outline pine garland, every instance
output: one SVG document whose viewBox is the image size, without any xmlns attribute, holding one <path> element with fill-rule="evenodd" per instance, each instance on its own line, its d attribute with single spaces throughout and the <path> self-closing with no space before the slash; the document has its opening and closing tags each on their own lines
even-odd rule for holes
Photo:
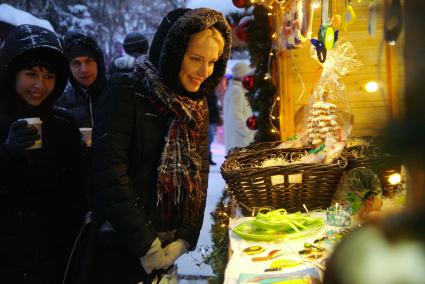
<svg viewBox="0 0 425 284">
<path fill-rule="evenodd" d="M 228 229 L 230 212 L 231 208 L 230 203 L 230 198 L 227 190 L 224 190 L 222 195 L 220 199 L 217 203 L 215 209 L 210 214 L 213 221 L 210 232 L 213 244 L 212 249 L 210 253 L 204 257 L 204 263 L 211 265 L 213 271 L 216 276 L 209 279 L 209 283 L 215 284 L 216 283 L 223 283 L 224 279 L 224 275 L 228 259 L 228 254 L 229 238 Z"/>
<path fill-rule="evenodd" d="M 266 74 L 271 71 L 269 68 L 269 54 L 272 50 L 272 33 L 273 33 L 267 10 L 261 4 L 254 7 L 253 12 L 254 20 L 247 29 L 247 48 L 250 54 L 252 64 L 256 66 L 254 85 L 254 89 L 246 94 L 247 95 L 252 105 L 254 112 L 258 114 L 257 121 L 258 129 L 255 138 L 255 142 L 260 142 L 275 141 L 279 140 L 279 136 L 271 132 L 272 129 L 269 118 L 275 90 L 271 79 L 265 79 Z M 279 124 L 275 127 L 279 128 Z"/>
</svg>

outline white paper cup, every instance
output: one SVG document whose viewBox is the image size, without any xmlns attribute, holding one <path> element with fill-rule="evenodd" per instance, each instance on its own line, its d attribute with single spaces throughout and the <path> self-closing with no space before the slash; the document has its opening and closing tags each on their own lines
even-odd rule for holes
<svg viewBox="0 0 425 284">
<path fill-rule="evenodd" d="M 91 147 L 92 143 L 92 128 L 79 128 L 80 131 L 83 139 L 88 147 Z"/>
<path fill-rule="evenodd" d="M 42 148 L 42 122 L 39 117 L 35 117 L 33 118 L 24 118 L 19 120 L 23 120 L 27 121 L 29 127 L 30 126 L 34 126 L 37 130 L 38 134 L 40 137 L 40 139 L 36 140 L 34 144 L 26 149 L 37 149 Z"/>
</svg>

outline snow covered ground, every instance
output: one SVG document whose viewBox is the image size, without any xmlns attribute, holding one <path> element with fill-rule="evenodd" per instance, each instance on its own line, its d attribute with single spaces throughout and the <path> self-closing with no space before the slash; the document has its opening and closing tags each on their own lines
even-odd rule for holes
<svg viewBox="0 0 425 284">
<path fill-rule="evenodd" d="M 221 139 L 215 139 L 211 148 L 213 155 L 213 159 L 218 165 L 210 167 L 209 182 L 207 201 L 204 217 L 204 222 L 201 231 L 197 249 L 193 252 L 186 254 L 179 258 L 177 263 L 178 267 L 178 272 L 182 277 L 192 278 L 192 276 L 202 276 L 199 278 L 204 278 L 214 275 L 210 266 L 205 264 L 203 264 L 201 251 L 206 247 L 210 247 L 212 244 L 210 234 L 210 230 L 212 221 L 210 215 L 210 214 L 214 209 L 222 194 L 225 184 L 225 183 L 220 174 L 220 167 L 224 160 L 224 145 L 219 140 Z M 198 280 L 180 280 L 178 284 L 193 283 L 207 283 L 206 280 L 196 279 Z"/>
</svg>

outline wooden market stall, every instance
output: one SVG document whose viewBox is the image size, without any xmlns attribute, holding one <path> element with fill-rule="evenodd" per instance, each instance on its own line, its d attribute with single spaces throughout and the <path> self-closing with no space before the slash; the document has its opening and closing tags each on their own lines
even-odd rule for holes
<svg viewBox="0 0 425 284">
<path fill-rule="evenodd" d="M 357 17 L 348 27 L 346 31 L 340 31 L 339 36 L 351 42 L 357 53 L 362 65 L 359 69 L 341 78 L 346 88 L 345 93 L 350 104 L 354 123 L 351 136 L 374 136 L 382 134 L 383 130 L 391 119 L 399 117 L 404 107 L 403 93 L 401 92 L 404 82 L 404 63 L 402 49 L 402 37 L 396 45 L 389 45 L 384 42 L 383 33 L 383 3 L 377 3 L 377 18 L 376 31 L 374 35 L 368 34 L 369 1 L 355 1 L 351 3 Z M 281 97 L 280 104 L 281 111 L 283 115 L 281 119 L 281 136 L 283 140 L 295 133 L 295 127 L 289 126 L 286 130 L 283 125 L 288 125 L 299 123 L 303 113 L 303 109 L 315 84 L 320 76 L 322 69 L 316 60 L 310 56 L 311 43 L 306 42 L 299 48 L 277 52 L 275 77 L 279 73 L 281 78 L 276 78 L 276 82 L 279 88 L 278 93 Z M 332 9 L 334 14 L 343 14 L 346 8 L 345 1 L 332 1 L 333 5 Z M 312 37 L 317 37 L 316 33 L 320 24 L 320 9 L 314 13 Z M 378 90 L 368 93 L 364 85 L 372 81 L 378 83 Z M 276 3 L 274 7 L 276 17 L 280 17 L 281 11 Z M 277 18 L 275 22 L 277 26 L 281 24 Z"/>
<path fill-rule="evenodd" d="M 315 281 L 321 279 L 325 270 L 324 254 L 331 253 L 336 242 L 329 246 L 321 243 L 325 239 L 331 240 L 332 230 L 340 231 L 350 230 L 350 226 L 366 220 L 371 212 L 380 210 L 384 196 L 389 207 L 394 206 L 393 200 L 401 185 L 406 188 L 399 180 L 393 183 L 389 174 L 400 177 L 401 161 L 398 156 L 386 153 L 361 157 L 356 154 L 368 148 L 353 148 L 340 144 L 341 156 L 325 157 L 332 151 L 323 137 L 316 143 L 309 141 L 310 145 L 304 145 L 294 142 L 294 135 L 306 130 L 306 112 L 318 112 L 314 118 L 335 116 L 335 105 L 311 96 L 324 91 L 317 91 L 317 85 L 329 78 L 334 81 L 350 108 L 341 109 L 349 118 L 351 127 L 349 137 L 382 136 L 389 123 L 404 116 L 405 102 L 403 89 L 405 84 L 405 70 L 403 48 L 404 34 L 396 32 L 401 26 L 399 1 L 347 1 L 333 0 L 311 1 L 250 0 L 254 4 L 267 7 L 272 29 L 270 57 L 272 81 L 275 88 L 274 101 L 271 113 L 272 119 L 278 118 L 279 128 L 273 128 L 272 132 L 279 131 L 280 141 L 259 144 L 231 151 L 222 167 L 222 173 L 231 195 L 242 209 L 243 219 L 237 218 L 231 221 L 230 241 L 233 251 L 226 273 L 225 283 L 249 283 L 253 280 L 275 278 L 280 280 L 299 279 L 291 273 L 297 270 L 288 269 L 289 275 L 279 274 L 287 265 L 311 268 L 311 263 L 319 273 L 305 272 Z M 334 15 L 342 15 L 343 19 L 338 35 L 332 30 L 333 48 L 348 42 L 355 52 L 344 58 L 343 65 L 357 65 L 345 73 L 340 72 L 337 51 L 328 50 L 328 58 L 335 61 L 331 76 L 324 77 L 325 62 L 319 57 L 319 46 L 314 41 L 322 24 L 329 27 Z M 293 29 L 285 35 L 285 27 L 291 30 L 296 23 L 299 2 L 305 5 L 325 4 L 326 8 L 309 9 L 311 31 L 301 42 L 289 42 L 288 37 L 293 36 Z M 297 233 L 321 219 L 325 220 L 322 233 L 308 235 L 302 242 L 297 238 L 283 237 L 282 226 Z M 362 197 L 355 197 L 361 209 L 354 215 L 351 201 L 346 201 L 361 191 Z M 251 258 L 251 250 L 262 248 L 269 254 Z M 298 229 L 299 212 L 304 212 L 307 219 Z M 359 189 L 351 185 L 364 178 L 368 180 L 368 185 L 358 182 Z M 319 127 L 328 129 L 332 125 L 324 123 Z M 345 143 L 338 132 L 338 143 Z M 349 206 L 341 210 L 340 201 Z M 322 20 L 328 16 L 329 23 L 325 25 Z M 326 46 L 327 32 L 321 44 Z M 303 254 L 313 251 L 310 259 Z M 273 233 L 268 239 L 261 234 Z M 279 265 L 275 259 L 284 258 Z M 392 15 L 383 14 L 392 9 Z M 317 102 L 320 106 L 316 109 L 312 108 Z M 397 7 L 387 8 L 395 3 Z M 376 87 L 370 89 L 371 82 Z M 389 28 L 393 34 L 388 36 Z M 262 207 L 270 207 L 262 211 Z"/>
</svg>

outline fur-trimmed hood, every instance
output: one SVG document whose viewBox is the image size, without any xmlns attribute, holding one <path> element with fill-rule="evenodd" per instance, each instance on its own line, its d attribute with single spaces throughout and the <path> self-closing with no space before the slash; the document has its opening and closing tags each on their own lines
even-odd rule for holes
<svg viewBox="0 0 425 284">
<path fill-rule="evenodd" d="M 160 75 L 168 86 L 172 89 L 180 93 L 184 93 L 179 81 L 178 75 L 180 70 L 184 55 L 192 35 L 213 26 L 222 34 L 224 41 L 224 46 L 223 53 L 219 59 L 215 64 L 213 74 L 203 82 L 196 94 L 190 93 L 198 98 L 203 97 L 215 88 L 225 73 L 227 61 L 229 57 L 231 45 L 231 31 L 229 26 L 222 13 L 216 11 L 208 8 L 200 8 L 198 9 L 178 9 L 180 15 L 176 16 L 172 19 L 169 17 L 174 11 L 170 13 L 165 17 L 152 42 L 149 54 L 150 61 L 157 67 Z"/>
</svg>

